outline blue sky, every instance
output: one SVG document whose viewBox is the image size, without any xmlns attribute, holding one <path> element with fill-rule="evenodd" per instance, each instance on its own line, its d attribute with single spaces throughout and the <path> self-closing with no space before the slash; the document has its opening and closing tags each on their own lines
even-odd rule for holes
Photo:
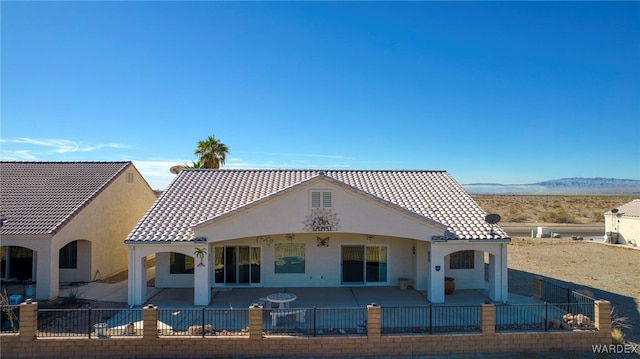
<svg viewBox="0 0 640 359">
<path fill-rule="evenodd" d="M 213 134 L 231 148 L 225 168 L 423 169 L 446 169 L 460 182 L 528 183 L 562 177 L 607 177 L 640 179 L 640 2 L 108 2 L 1 2 L 1 101 L 0 158 L 4 160 L 71 161 L 132 160 L 153 188 L 164 188 L 173 177 L 168 167 L 197 159 L 193 153 L 198 141 Z"/>
</svg>

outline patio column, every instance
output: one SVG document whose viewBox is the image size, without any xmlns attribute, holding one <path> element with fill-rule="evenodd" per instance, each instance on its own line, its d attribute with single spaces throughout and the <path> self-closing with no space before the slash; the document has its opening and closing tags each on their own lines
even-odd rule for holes
<svg viewBox="0 0 640 359">
<path fill-rule="evenodd" d="M 194 305 L 209 305 L 211 300 L 210 276 L 209 263 L 209 259 L 211 255 L 209 246 L 205 243 L 202 243 L 198 249 L 205 249 L 207 252 L 200 256 L 196 256 L 194 271 Z"/>
<path fill-rule="evenodd" d="M 146 300 L 146 256 L 137 253 L 136 246 L 129 246 L 128 291 L 128 305 L 142 305 Z"/>
<path fill-rule="evenodd" d="M 34 257 L 34 262 L 36 265 L 36 278 L 34 278 L 37 283 L 36 286 L 36 299 L 41 300 L 46 300 L 56 298 L 59 294 L 59 267 L 58 269 L 59 257 L 58 252 L 52 253 L 52 248 L 48 245 L 46 249 L 41 249 L 33 252 Z"/>
<path fill-rule="evenodd" d="M 507 247 L 507 243 L 503 243 L 499 246 L 501 246 L 501 263 L 500 261 L 501 267 L 501 279 L 500 277 L 501 285 L 501 296 L 500 300 L 505 304 L 508 300 L 508 272 Z"/>
<path fill-rule="evenodd" d="M 428 270 L 429 276 L 429 286 L 427 292 L 428 300 L 432 303 L 445 303 L 444 286 L 445 268 L 444 261 L 443 246 L 437 243 L 432 242 L 431 246 L 430 255 L 431 260 L 430 267 Z"/>
</svg>

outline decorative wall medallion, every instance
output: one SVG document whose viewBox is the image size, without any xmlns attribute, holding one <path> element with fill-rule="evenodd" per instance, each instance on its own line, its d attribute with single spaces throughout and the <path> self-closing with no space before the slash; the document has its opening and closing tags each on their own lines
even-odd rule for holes
<svg viewBox="0 0 640 359">
<path fill-rule="evenodd" d="M 317 237 L 317 246 L 320 247 L 328 247 L 329 245 L 329 243 L 330 237 L 323 238 L 319 237 Z"/>
<path fill-rule="evenodd" d="M 375 236 L 370 234 L 368 234 L 367 233 L 366 238 L 369 241 L 373 241 L 375 238 Z"/>
<path fill-rule="evenodd" d="M 318 209 L 312 209 L 306 217 L 304 223 L 304 230 L 312 232 L 316 232 L 335 231 L 339 230 L 340 226 L 339 224 L 340 220 L 334 212 L 329 209 L 322 208 Z"/>
<path fill-rule="evenodd" d="M 287 233 L 289 234 L 285 234 L 285 239 L 290 242 L 294 240 L 295 238 L 295 234 Z"/>
<path fill-rule="evenodd" d="M 256 239 L 256 243 L 261 243 L 261 242 L 269 246 L 273 243 L 273 239 L 268 235 L 263 235 L 265 236 L 258 236 Z"/>
</svg>

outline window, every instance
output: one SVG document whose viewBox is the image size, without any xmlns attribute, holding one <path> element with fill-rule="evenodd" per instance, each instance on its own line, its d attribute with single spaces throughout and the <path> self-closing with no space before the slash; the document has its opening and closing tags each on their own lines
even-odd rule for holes
<svg viewBox="0 0 640 359">
<path fill-rule="evenodd" d="M 66 245 L 60 249 L 59 254 L 59 269 L 77 269 L 77 240 Z"/>
<path fill-rule="evenodd" d="M 305 244 L 299 243 L 279 243 L 275 245 L 275 273 L 305 273 Z"/>
<path fill-rule="evenodd" d="M 332 208 L 332 191 L 310 191 L 310 197 L 311 208 Z"/>
<path fill-rule="evenodd" d="M 449 269 L 474 269 L 474 264 L 475 254 L 473 250 L 464 250 L 466 251 L 461 251 L 450 254 L 450 260 Z"/>
<path fill-rule="evenodd" d="M 134 173 L 132 172 L 127 172 L 127 183 L 133 183 L 134 181 Z"/>
<path fill-rule="evenodd" d="M 194 257 L 189 256 L 182 254 L 172 252 L 170 255 L 170 274 L 194 274 Z"/>
</svg>

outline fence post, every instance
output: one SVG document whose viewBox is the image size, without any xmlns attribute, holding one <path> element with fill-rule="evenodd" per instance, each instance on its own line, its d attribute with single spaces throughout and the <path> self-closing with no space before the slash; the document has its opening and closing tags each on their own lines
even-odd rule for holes
<svg viewBox="0 0 640 359">
<path fill-rule="evenodd" d="M 313 308 L 313 336 L 316 337 L 317 335 L 317 308 L 315 305 Z"/>
<path fill-rule="evenodd" d="M 381 334 L 381 307 L 374 303 L 369 304 L 371 305 L 367 305 L 367 336 L 370 338 L 380 338 Z"/>
<path fill-rule="evenodd" d="M 596 300 L 594 304 L 595 327 L 602 333 L 602 337 L 606 344 L 612 344 L 611 333 L 611 320 L 611 302 L 604 300 Z"/>
<path fill-rule="evenodd" d="M 153 305 L 154 304 L 150 304 L 143 308 L 143 339 L 156 339 L 158 335 L 158 329 L 157 331 L 158 323 L 158 307 Z"/>
<path fill-rule="evenodd" d="M 205 326 L 205 307 L 202 307 L 202 314 L 201 318 L 202 322 L 202 337 L 205 338 L 206 331 Z"/>
<path fill-rule="evenodd" d="M 91 339 L 91 337 L 93 329 L 91 324 L 92 314 L 92 308 L 90 307 L 89 306 L 88 311 L 87 325 L 88 331 L 88 338 Z"/>
<path fill-rule="evenodd" d="M 549 327 L 548 322 L 548 304 L 545 300 L 544 305 L 544 331 L 547 332 Z"/>
<path fill-rule="evenodd" d="M 496 325 L 495 316 L 495 306 L 492 304 L 482 304 L 481 309 L 481 328 L 482 334 L 494 334 Z"/>
<path fill-rule="evenodd" d="M 20 304 L 19 319 L 19 336 L 21 341 L 31 341 L 35 339 L 37 335 L 37 309 L 38 307 L 37 302 L 32 302 L 30 303 L 24 302 Z"/>
<path fill-rule="evenodd" d="M 262 339 L 263 331 L 263 308 L 257 304 L 249 307 L 249 338 L 253 340 Z"/>
<path fill-rule="evenodd" d="M 543 293 L 542 282 L 541 278 L 537 277 L 533 277 L 533 298 L 539 300 L 543 299 L 542 298 Z"/>
</svg>

